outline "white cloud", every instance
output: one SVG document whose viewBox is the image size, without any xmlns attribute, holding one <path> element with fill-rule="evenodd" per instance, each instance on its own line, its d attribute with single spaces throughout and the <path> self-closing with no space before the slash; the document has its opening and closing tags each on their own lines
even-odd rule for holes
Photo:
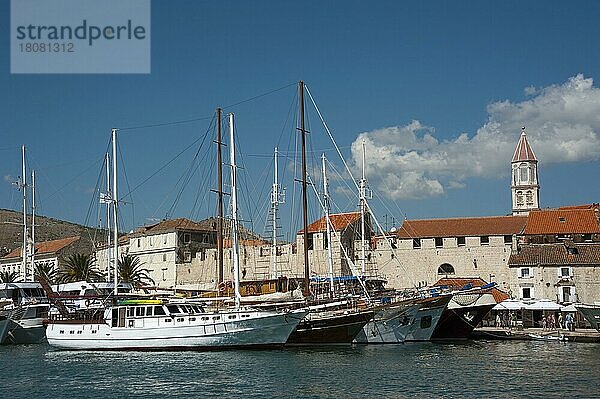
<svg viewBox="0 0 600 399">
<path fill-rule="evenodd" d="M 531 97 L 522 102 L 500 101 L 487 105 L 488 120 L 473 136 L 463 133 L 453 139 L 439 140 L 434 129 L 415 120 L 405 126 L 394 126 L 361 133 L 352 145 L 353 165 L 360 165 L 362 140 L 365 140 L 367 172 L 371 185 L 391 199 L 408 198 L 423 198 L 441 195 L 447 190 L 465 187 L 465 180 L 470 177 L 500 178 L 509 172 L 509 164 L 522 127 L 526 125 L 528 138 L 541 164 L 587 161 L 600 159 L 600 89 L 593 86 L 593 80 L 580 74 L 568 79 L 565 83 L 541 88 L 529 87 L 524 90 Z"/>
</svg>

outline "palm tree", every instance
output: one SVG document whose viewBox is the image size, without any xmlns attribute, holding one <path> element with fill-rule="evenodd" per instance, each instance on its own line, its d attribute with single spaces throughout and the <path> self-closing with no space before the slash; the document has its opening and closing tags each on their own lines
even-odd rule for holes
<svg viewBox="0 0 600 399">
<path fill-rule="evenodd" d="M 122 256 L 118 263 L 119 277 L 120 281 L 130 283 L 136 289 L 140 289 L 150 283 L 154 285 L 154 281 L 148 274 L 150 269 L 141 268 L 142 264 L 137 256 L 128 255 Z"/>
<path fill-rule="evenodd" d="M 89 255 L 79 254 L 73 254 L 68 257 L 58 275 L 57 282 L 62 283 L 81 281 L 94 282 L 102 280 L 102 275 L 96 268 L 91 257 Z"/>
<path fill-rule="evenodd" d="M 36 281 L 44 280 L 48 282 L 50 285 L 54 284 L 57 277 L 57 272 L 53 264 L 47 263 L 39 263 L 35 265 L 34 274 Z"/>
<path fill-rule="evenodd" d="M 0 271 L 0 283 L 10 283 L 15 282 L 17 281 L 19 277 L 19 273 L 17 272 L 2 271 L 1 273 Z"/>
</svg>

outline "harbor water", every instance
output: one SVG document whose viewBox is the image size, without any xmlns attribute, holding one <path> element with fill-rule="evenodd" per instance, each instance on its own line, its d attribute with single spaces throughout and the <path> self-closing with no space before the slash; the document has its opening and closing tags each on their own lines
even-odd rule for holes
<svg viewBox="0 0 600 399">
<path fill-rule="evenodd" d="M 586 398 L 597 397 L 600 392 L 600 344 L 521 341 L 469 341 L 461 343 L 416 343 L 393 345 L 302 347 L 268 350 L 243 350 L 196 352 L 84 352 L 56 351 L 45 345 L 13 346 L 0 347 L 0 390 L 5 398 L 115 398 L 138 397 L 146 398 L 235 397 L 268 398 L 360 398 L 364 397 L 393 398 L 425 397 L 430 398 L 513 398 L 517 397 L 528 398 Z"/>
</svg>

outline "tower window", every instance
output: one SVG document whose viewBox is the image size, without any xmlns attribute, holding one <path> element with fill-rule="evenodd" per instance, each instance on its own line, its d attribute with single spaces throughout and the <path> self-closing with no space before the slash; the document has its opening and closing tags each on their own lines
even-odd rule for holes
<svg viewBox="0 0 600 399">
<path fill-rule="evenodd" d="M 517 205 L 523 205 L 524 201 L 524 199 L 522 191 L 517 191 L 516 196 Z"/>
<path fill-rule="evenodd" d="M 528 172 L 529 170 L 526 164 L 522 164 L 520 167 L 520 180 L 523 184 L 523 182 L 527 182 L 529 180 L 528 177 Z"/>
<path fill-rule="evenodd" d="M 527 191 L 526 196 L 527 204 L 533 204 L 533 195 L 532 191 Z"/>
</svg>

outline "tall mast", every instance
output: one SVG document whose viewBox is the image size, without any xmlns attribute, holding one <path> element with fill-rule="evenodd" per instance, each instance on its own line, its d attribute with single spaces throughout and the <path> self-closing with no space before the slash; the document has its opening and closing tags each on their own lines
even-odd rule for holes
<svg viewBox="0 0 600 399">
<path fill-rule="evenodd" d="M 22 145 L 22 176 L 20 186 L 22 190 L 23 208 L 23 231 L 22 254 L 22 268 L 24 275 L 24 281 L 28 281 L 27 260 L 27 223 L 26 219 L 27 209 L 27 198 L 26 189 L 27 185 L 26 174 L 26 152 L 25 145 Z"/>
<path fill-rule="evenodd" d="M 113 128 L 112 131 L 112 141 L 113 173 L 113 188 L 112 192 L 113 214 L 113 228 L 114 270 L 114 295 L 116 300 L 118 292 L 118 226 L 117 219 L 118 215 L 117 211 L 118 205 L 117 176 L 117 147 L 116 138 L 117 129 Z"/>
<path fill-rule="evenodd" d="M 236 173 L 234 135 L 234 114 L 230 112 L 229 117 L 230 141 L 229 146 L 230 144 L 231 190 L 232 218 L 232 256 L 234 277 L 235 299 L 235 304 L 237 310 L 240 306 L 240 292 L 239 269 L 238 226 L 237 192 L 236 181 Z"/>
<path fill-rule="evenodd" d="M 32 281 L 35 280 L 35 221 L 35 207 L 36 209 L 35 202 L 35 172 L 36 171 L 32 170 L 31 180 L 32 196 L 32 209 L 31 232 L 31 260 L 30 264 L 31 270 Z"/>
<path fill-rule="evenodd" d="M 326 175 L 326 163 L 325 154 L 322 154 L 322 165 L 323 187 L 323 203 L 325 215 L 326 228 L 327 240 L 327 260 L 329 269 L 330 287 L 330 295 L 333 296 L 335 290 L 334 286 L 333 277 L 333 266 L 332 245 L 330 221 L 329 209 L 330 203 L 329 205 L 328 183 Z"/>
<path fill-rule="evenodd" d="M 362 276 L 365 276 L 366 272 L 366 263 L 365 234 L 365 228 L 366 194 L 365 162 L 365 141 L 363 138 L 362 143 L 362 177 L 359 183 L 360 208 L 361 216 L 361 266 Z"/>
<path fill-rule="evenodd" d="M 272 188 L 271 198 L 272 210 L 272 278 L 275 279 L 278 277 L 277 272 L 277 214 L 279 202 L 278 170 L 278 150 L 275 146 L 274 153 L 274 182 Z"/>
<path fill-rule="evenodd" d="M 112 250 L 111 245 L 111 214 L 112 200 L 110 184 L 110 156 L 108 152 L 106 154 L 106 200 L 107 216 L 106 220 L 107 228 L 107 276 L 106 281 L 111 281 L 111 254 Z"/>
<path fill-rule="evenodd" d="M 217 286 L 224 281 L 223 254 L 223 196 L 222 161 L 222 154 L 221 147 L 222 143 L 221 134 L 221 129 L 222 125 L 221 118 L 222 111 L 221 108 L 217 108 L 217 152 L 218 174 L 218 188 L 217 192 L 218 198 L 218 209 L 217 232 L 217 277 Z"/>
<path fill-rule="evenodd" d="M 304 284 L 305 296 L 310 296 L 310 273 L 308 251 L 308 226 L 307 203 L 307 182 L 306 159 L 306 151 L 305 147 L 306 135 L 304 116 L 304 85 L 303 81 L 299 81 L 299 101 L 301 125 L 300 127 L 301 133 L 302 155 L 302 193 L 303 215 L 303 220 L 304 264 Z"/>
</svg>

